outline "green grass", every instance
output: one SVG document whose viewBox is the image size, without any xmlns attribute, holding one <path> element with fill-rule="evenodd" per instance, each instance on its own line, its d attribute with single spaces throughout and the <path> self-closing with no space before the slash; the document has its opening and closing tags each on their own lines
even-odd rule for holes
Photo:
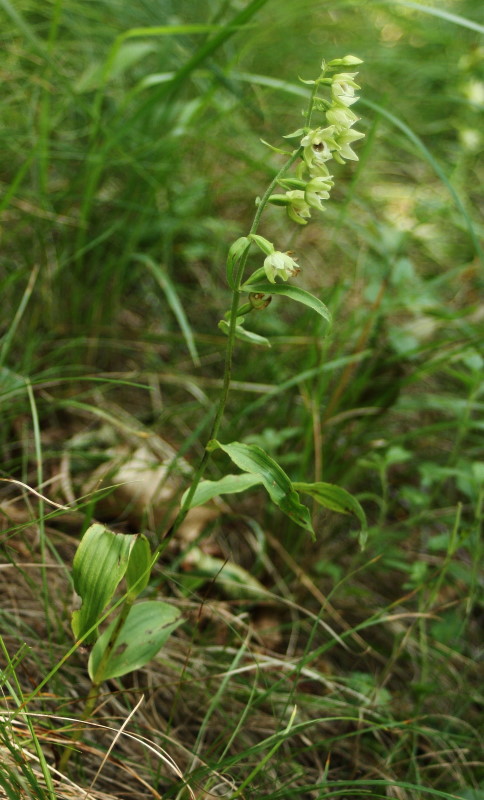
<svg viewBox="0 0 484 800">
<path fill-rule="evenodd" d="M 0 475 L 39 490 L 45 501 L 18 483 L 0 482 L 2 679 L 0 795 L 11 798 L 69 796 L 67 777 L 94 796 L 186 798 L 215 796 L 281 798 L 453 798 L 482 800 L 484 779 L 480 742 L 483 697 L 479 680 L 483 501 L 482 204 L 483 12 L 477 2 L 314 2 L 99 2 L 0 0 L 2 63 L 1 198 Z M 357 495 L 371 523 L 366 551 L 358 551 L 356 524 L 314 508 L 315 545 L 253 490 L 187 526 L 167 551 L 146 595 L 177 603 L 186 620 L 157 659 L 132 676 L 110 681 L 62 780 L 53 771 L 79 722 L 88 688 L 87 655 L 73 644 L 69 624 L 73 601 L 69 570 L 80 535 L 95 518 L 119 530 L 145 532 L 155 547 L 200 457 L 221 382 L 224 340 L 216 325 L 228 304 L 224 270 L 228 245 L 249 228 L 254 202 L 281 163 L 259 140 L 283 147 L 282 135 L 297 128 L 308 88 L 296 79 L 313 77 L 321 62 L 349 52 L 361 56 L 359 126 L 365 133 L 357 165 L 337 172 L 335 192 L 323 219 L 289 235 L 278 209 L 270 210 L 261 233 L 300 255 L 302 286 L 318 295 L 334 314 L 332 330 L 278 298 L 254 319 L 254 329 L 273 343 L 270 351 L 237 345 L 233 385 L 220 439 L 258 443 L 274 456 L 294 481 L 334 481 Z M 260 583 L 257 599 L 196 567 L 199 546 L 215 559 L 242 567 Z M 119 468 L 141 472 L 145 495 L 105 488 L 129 481 Z M 155 472 L 159 463 L 173 462 L 173 451 L 183 457 L 168 481 Z M 219 478 L 227 466 L 222 453 L 213 457 L 208 478 Z M 142 694 L 145 698 L 102 761 Z"/>
</svg>

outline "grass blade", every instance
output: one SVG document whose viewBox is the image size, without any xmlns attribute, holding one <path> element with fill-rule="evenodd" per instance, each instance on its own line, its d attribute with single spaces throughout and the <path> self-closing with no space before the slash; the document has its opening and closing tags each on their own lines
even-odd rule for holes
<svg viewBox="0 0 484 800">
<path fill-rule="evenodd" d="M 153 275 L 164 293 L 168 304 L 176 318 L 181 330 L 194 365 L 198 366 L 200 362 L 192 330 L 189 323 L 182 305 L 180 301 L 174 285 L 162 267 L 149 257 L 141 254 L 137 254 L 133 257 L 140 262 L 146 265 Z"/>
</svg>

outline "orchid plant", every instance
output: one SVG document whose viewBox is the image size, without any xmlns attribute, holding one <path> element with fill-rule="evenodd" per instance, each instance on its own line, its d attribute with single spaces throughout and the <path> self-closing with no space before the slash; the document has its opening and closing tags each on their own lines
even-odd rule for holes
<svg viewBox="0 0 484 800">
<path fill-rule="evenodd" d="M 210 435 L 203 456 L 183 497 L 175 521 L 153 553 L 145 536 L 115 534 L 99 524 L 92 525 L 81 540 L 73 564 L 73 583 L 83 605 L 73 613 L 72 626 L 77 641 L 93 645 L 88 666 L 92 686 L 83 717 L 87 718 L 96 705 L 101 683 L 107 679 L 125 674 L 146 664 L 158 651 L 181 620 L 178 610 L 163 601 L 134 602 L 147 586 L 151 570 L 190 509 L 220 495 L 244 491 L 258 485 L 264 487 L 272 501 L 298 525 L 315 535 L 308 507 L 301 502 L 299 493 L 307 495 L 326 508 L 356 517 L 361 524 L 360 543 L 364 544 L 366 533 L 365 515 L 358 501 L 343 488 L 323 482 L 309 483 L 293 482 L 277 462 L 259 446 L 238 442 L 222 443 L 218 437 L 230 387 L 235 339 L 240 339 L 251 345 L 269 346 L 267 339 L 243 327 L 246 319 L 253 311 L 267 308 L 273 294 L 282 295 L 311 309 L 329 323 L 331 314 L 321 300 L 288 280 L 300 278 L 301 269 L 295 254 L 282 251 L 258 232 L 263 212 L 269 204 L 284 207 L 291 222 L 306 226 L 314 212 L 324 212 L 334 181 L 328 165 L 332 161 L 342 165 L 348 160 L 358 160 L 352 145 L 364 135 L 353 128 L 358 118 L 351 108 L 357 100 L 356 72 L 340 71 L 362 63 L 359 58 L 350 55 L 322 63 L 318 79 L 303 82 L 311 87 L 304 127 L 286 136 L 288 140 L 299 140 L 296 148 L 289 152 L 270 147 L 287 158 L 257 204 L 254 220 L 247 235 L 239 237 L 229 248 L 226 266 L 227 281 L 232 293 L 231 306 L 218 326 L 227 336 L 223 384 Z M 215 481 L 203 479 L 212 453 L 223 450 L 240 471 Z M 263 255 L 249 276 L 245 275 L 253 251 Z M 118 614 L 100 635 L 97 626 L 120 606 Z M 124 577 L 127 589 L 123 597 L 112 603 L 117 588 Z M 318 115 L 321 123 L 315 126 L 312 119 Z"/>
</svg>

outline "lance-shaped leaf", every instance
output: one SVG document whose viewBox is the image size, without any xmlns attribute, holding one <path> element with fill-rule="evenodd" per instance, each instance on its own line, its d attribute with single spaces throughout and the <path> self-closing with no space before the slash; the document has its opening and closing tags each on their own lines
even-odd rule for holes
<svg viewBox="0 0 484 800">
<path fill-rule="evenodd" d="M 147 601 L 132 606 L 117 638 L 115 645 L 100 670 L 101 660 L 117 621 L 113 621 L 98 639 L 90 655 L 88 666 L 89 674 L 92 680 L 98 683 L 111 678 L 118 677 L 140 668 L 150 661 L 158 652 L 171 634 L 182 621 L 180 617 L 180 611 L 167 603 L 160 601 Z"/>
<path fill-rule="evenodd" d="M 299 525 L 314 534 L 308 508 L 300 503 L 299 498 L 290 479 L 280 466 L 263 450 L 258 446 L 235 442 L 223 444 L 216 440 L 211 440 L 206 449 L 213 450 L 219 448 L 226 452 L 234 463 L 245 472 L 258 476 L 274 503 L 288 516 Z"/>
<path fill-rule="evenodd" d="M 131 550 L 137 535 L 116 534 L 97 523 L 90 526 L 84 535 L 79 545 L 74 558 L 72 575 L 75 590 L 82 600 L 81 608 L 73 612 L 71 622 L 74 635 L 79 640 L 96 623 L 115 591 L 126 571 Z M 92 632 L 84 641 L 91 644 L 97 637 L 96 632 Z"/>
<path fill-rule="evenodd" d="M 202 505 L 215 497 L 225 494 L 239 493 L 259 484 L 263 483 L 261 477 L 257 475 L 246 473 L 236 475 L 230 474 L 216 481 L 205 480 L 200 482 L 190 502 L 190 508 Z M 187 494 L 189 490 L 186 491 L 182 499 L 182 505 Z"/>
<path fill-rule="evenodd" d="M 240 325 L 236 325 L 234 332 L 236 338 L 251 344 L 268 347 L 272 347 L 268 339 L 260 335 L 245 329 Z M 227 335 L 229 332 L 229 323 L 225 320 L 220 320 L 218 324 L 219 329 Z"/>
<path fill-rule="evenodd" d="M 148 540 L 145 535 L 140 535 L 136 540 L 132 548 L 126 572 L 126 582 L 128 589 L 128 601 L 132 602 L 146 587 L 149 581 L 151 569 L 151 550 Z"/>
<path fill-rule="evenodd" d="M 258 282 L 256 283 L 244 284 L 241 288 L 241 290 L 266 294 L 274 294 L 283 295 L 310 308 L 317 313 L 331 325 L 331 313 L 324 303 L 310 293 L 298 287 L 288 284 L 264 282 L 262 283 Z"/>
<path fill-rule="evenodd" d="M 354 515 L 360 523 L 361 527 L 359 538 L 360 546 L 363 548 L 366 542 L 367 536 L 367 522 L 365 512 L 357 499 L 346 490 L 339 486 L 323 482 L 309 483 L 303 483 L 299 482 L 294 484 L 295 489 L 314 498 L 319 504 L 331 510 L 341 513 Z"/>
</svg>

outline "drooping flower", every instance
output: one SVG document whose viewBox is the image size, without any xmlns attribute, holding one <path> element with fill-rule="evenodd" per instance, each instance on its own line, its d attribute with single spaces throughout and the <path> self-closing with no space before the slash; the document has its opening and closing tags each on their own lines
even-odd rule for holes
<svg viewBox="0 0 484 800">
<path fill-rule="evenodd" d="M 360 88 L 358 84 L 354 81 L 354 77 L 359 73 L 339 73 L 334 75 L 332 79 L 331 90 L 334 102 L 340 105 L 349 106 L 356 102 L 358 98 L 355 94 L 355 90 Z"/>
<path fill-rule="evenodd" d="M 327 178 L 330 174 L 326 162 L 319 162 L 313 161 L 311 165 L 309 166 L 302 161 L 301 168 L 301 175 L 308 171 L 310 179 L 318 177 L 323 177 Z"/>
<path fill-rule="evenodd" d="M 350 129 L 343 130 L 336 136 L 337 146 L 337 151 L 333 154 L 336 160 L 344 163 L 344 159 L 351 160 L 358 160 L 358 157 L 351 147 L 352 143 L 364 137 L 362 132 Z"/>
<path fill-rule="evenodd" d="M 307 204 L 311 207 L 322 211 L 325 210 L 322 201 L 329 199 L 331 189 L 334 183 L 330 176 L 321 176 L 313 178 L 307 183 L 304 194 Z"/>
<path fill-rule="evenodd" d="M 321 164 L 331 159 L 332 155 L 332 150 L 336 149 L 336 144 L 334 140 L 335 127 L 332 125 L 325 128 L 318 128 L 310 131 L 301 139 L 301 145 L 303 148 L 303 158 L 309 170 L 313 164 Z"/>
<path fill-rule="evenodd" d="M 296 262 L 288 253 L 284 253 L 280 251 L 275 251 L 275 252 L 267 256 L 264 261 L 264 269 L 268 279 L 271 283 L 275 283 L 275 278 L 278 277 L 285 280 L 296 275 L 300 270 L 300 269 Z"/>
<path fill-rule="evenodd" d="M 337 129 L 345 128 L 346 129 L 352 126 L 358 119 L 355 113 L 351 109 L 346 106 L 333 103 L 326 112 L 327 121 Z"/>
<path fill-rule="evenodd" d="M 307 224 L 307 219 L 309 219 L 311 215 L 310 208 L 305 198 L 305 192 L 301 190 L 292 190 L 285 193 L 285 199 L 290 201 L 286 207 L 288 215 L 294 222 L 303 225 Z"/>
</svg>

